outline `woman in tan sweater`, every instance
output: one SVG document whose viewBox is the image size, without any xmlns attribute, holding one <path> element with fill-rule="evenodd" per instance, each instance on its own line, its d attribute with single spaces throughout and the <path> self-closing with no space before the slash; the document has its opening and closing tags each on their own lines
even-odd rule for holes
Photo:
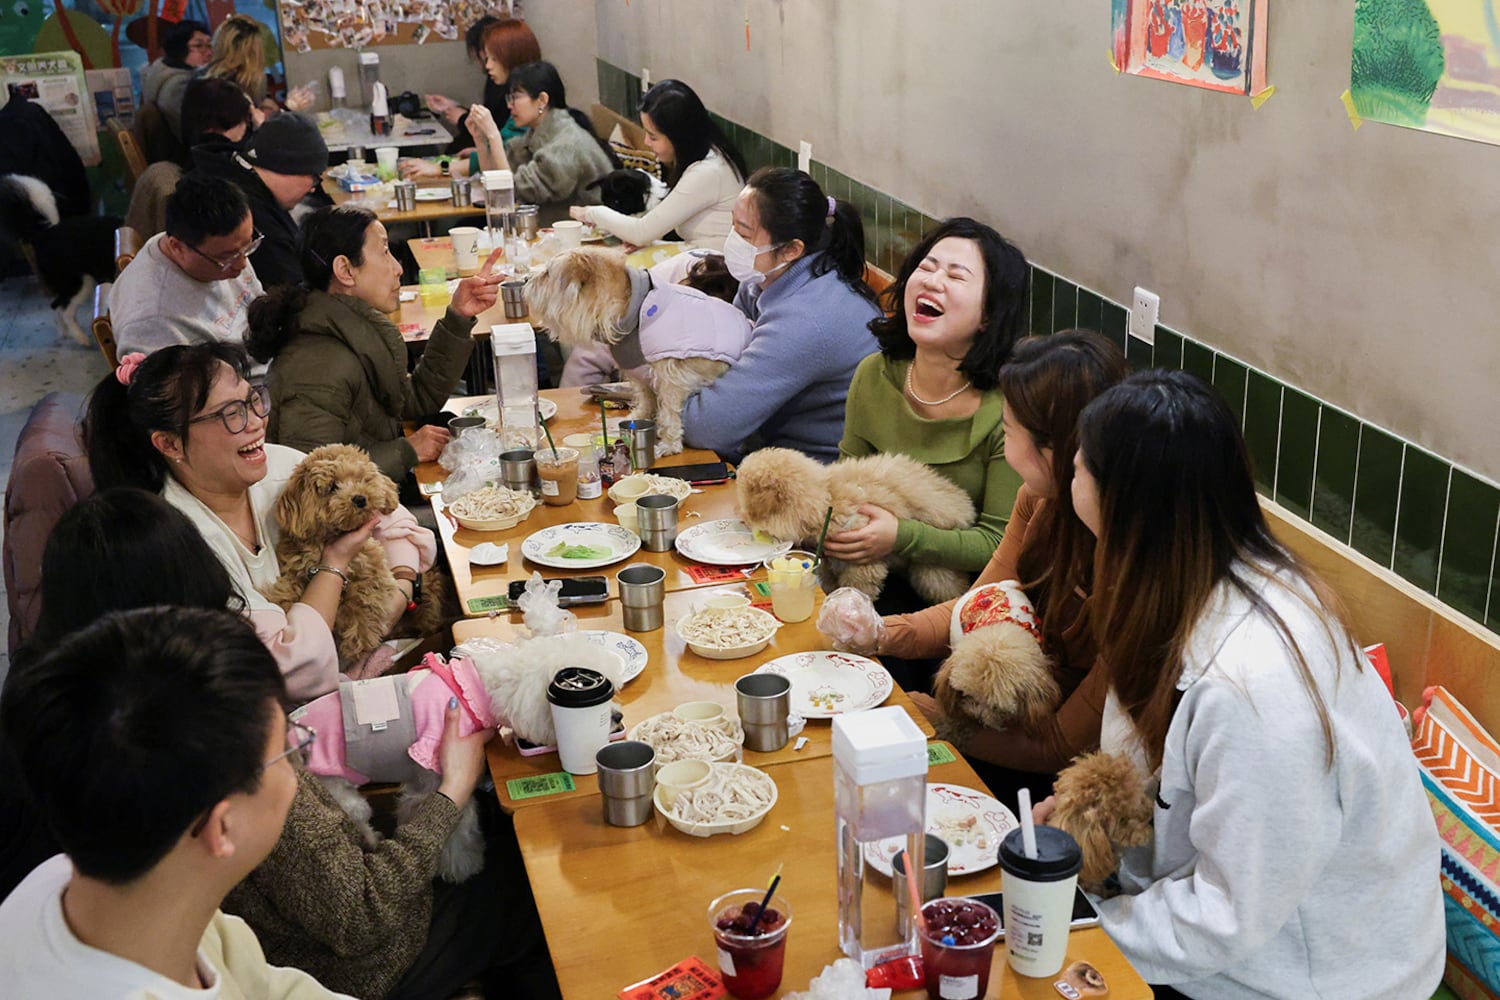
<svg viewBox="0 0 1500 1000">
<path fill-rule="evenodd" d="M 1052 776 L 1074 756 L 1097 746 L 1106 686 L 1103 671 L 1095 669 L 1096 651 L 1088 620 L 1094 538 L 1073 512 L 1070 494 L 1079 415 L 1088 402 L 1128 374 L 1120 348 L 1092 331 L 1070 330 L 1047 337 L 1031 337 L 1019 342 L 1000 373 L 1006 462 L 1024 479 L 1000 545 L 974 585 L 1018 579 L 1036 606 L 1042 624 L 1044 643 L 1064 698 L 1055 716 L 1039 730 L 982 730 L 962 748 L 967 757 L 1009 770 Z M 946 657 L 953 601 L 910 614 L 866 618 L 855 631 L 853 644 L 869 652 L 906 658 Z M 942 710 L 930 695 L 912 691 L 911 698 L 934 723 L 942 720 Z M 1005 793 L 995 785 L 1036 784 L 1020 776 L 984 774 L 994 790 Z"/>
</svg>

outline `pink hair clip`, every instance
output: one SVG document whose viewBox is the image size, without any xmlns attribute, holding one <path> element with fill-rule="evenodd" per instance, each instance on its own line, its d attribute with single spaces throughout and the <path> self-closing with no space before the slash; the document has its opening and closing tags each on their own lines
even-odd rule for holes
<svg viewBox="0 0 1500 1000">
<path fill-rule="evenodd" d="M 133 352 L 121 358 L 115 373 L 116 380 L 122 385 L 129 386 L 136 368 L 146 359 L 147 355 L 141 352 Z"/>
</svg>

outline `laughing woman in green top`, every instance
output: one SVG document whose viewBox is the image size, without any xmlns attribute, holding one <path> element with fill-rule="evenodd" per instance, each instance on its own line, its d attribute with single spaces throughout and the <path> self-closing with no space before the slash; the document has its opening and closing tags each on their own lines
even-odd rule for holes
<svg viewBox="0 0 1500 1000">
<path fill-rule="evenodd" d="M 931 466 L 969 493 L 980 516 L 972 528 L 944 530 L 867 505 L 860 509 L 871 518 L 866 526 L 829 535 L 826 553 L 856 564 L 895 555 L 973 573 L 981 571 L 997 548 L 1022 479 L 1005 461 L 998 373 L 1022 332 L 1027 266 L 1023 253 L 989 226 L 963 217 L 947 220 L 920 243 L 906 259 L 885 298 L 888 313 L 869 324 L 882 349 L 861 362 L 849 387 L 841 455 L 852 458 L 879 452 L 902 452 Z M 884 613 L 908 611 L 924 605 L 902 580 L 892 579 L 878 604 Z"/>
</svg>

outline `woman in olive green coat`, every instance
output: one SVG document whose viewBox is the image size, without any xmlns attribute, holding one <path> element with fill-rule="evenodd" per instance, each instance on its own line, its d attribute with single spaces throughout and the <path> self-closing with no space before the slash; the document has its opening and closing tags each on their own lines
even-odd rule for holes
<svg viewBox="0 0 1500 1000">
<path fill-rule="evenodd" d="M 389 313 L 398 311 L 401 268 L 390 253 L 385 227 L 365 208 L 339 207 L 319 209 L 303 222 L 300 255 L 307 287 L 280 287 L 251 304 L 247 346 L 254 357 L 270 364 L 271 409 L 268 432 L 271 441 L 306 451 L 328 443 L 346 443 L 365 448 L 384 473 L 400 484 L 418 462 L 435 461 L 450 438 L 446 427 L 426 426 L 404 435 L 403 421 L 440 410 L 455 388 L 469 359 L 474 316 L 493 305 L 502 275 L 491 273 L 492 259 L 479 274 L 461 281 L 443 318 L 439 320 L 414 371 L 407 373 L 407 347 Z"/>
</svg>

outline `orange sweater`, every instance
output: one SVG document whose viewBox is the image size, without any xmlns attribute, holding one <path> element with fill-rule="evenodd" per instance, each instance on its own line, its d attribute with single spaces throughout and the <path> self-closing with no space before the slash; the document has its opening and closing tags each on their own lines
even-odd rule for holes
<svg viewBox="0 0 1500 1000">
<path fill-rule="evenodd" d="M 1059 608 L 1047 611 L 1049 633 L 1060 634 L 1061 642 L 1048 647 L 1064 700 L 1053 718 L 1038 732 L 984 730 L 964 750 L 977 758 L 1018 770 L 1047 773 L 1059 771 L 1074 757 L 1099 747 L 1100 723 L 1108 687 L 1104 670 L 1099 665 L 1093 637 L 1082 615 L 1090 597 L 1080 592 Z M 948 654 L 951 616 L 955 600 L 914 613 L 883 618 L 886 629 L 879 653 L 908 658 L 938 657 Z M 1018 578 L 1018 563 L 1027 544 L 1037 542 L 1030 532 L 1048 501 L 1021 487 L 1011 517 L 999 546 L 974 586 Z"/>
</svg>

